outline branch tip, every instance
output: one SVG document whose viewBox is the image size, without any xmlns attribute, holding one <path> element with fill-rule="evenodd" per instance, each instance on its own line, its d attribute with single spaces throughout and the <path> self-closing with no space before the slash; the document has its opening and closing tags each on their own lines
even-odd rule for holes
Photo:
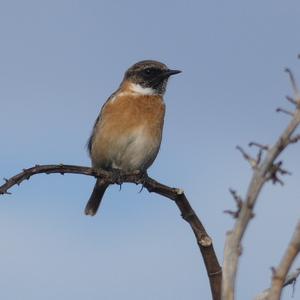
<svg viewBox="0 0 300 300">
<path fill-rule="evenodd" d="M 280 112 L 291 116 L 294 117 L 294 113 L 283 108 L 280 107 L 276 109 L 276 112 Z"/>
<path fill-rule="evenodd" d="M 288 73 L 289 77 L 293 90 L 296 100 L 296 101 L 299 105 L 300 99 L 299 91 L 296 81 L 292 72 L 289 68 L 287 68 L 284 70 Z"/>
</svg>

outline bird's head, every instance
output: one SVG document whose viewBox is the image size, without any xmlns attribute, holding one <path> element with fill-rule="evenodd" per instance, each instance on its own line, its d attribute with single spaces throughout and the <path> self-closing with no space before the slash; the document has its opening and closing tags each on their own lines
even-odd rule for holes
<svg viewBox="0 0 300 300">
<path fill-rule="evenodd" d="M 145 94 L 151 95 L 155 94 L 162 95 L 165 93 L 167 83 L 170 76 L 182 72 L 178 70 L 173 70 L 169 69 L 166 65 L 160 62 L 152 60 L 145 60 L 137 63 L 130 67 L 125 73 L 123 82 L 129 82 L 132 86 L 135 91 Z"/>
</svg>

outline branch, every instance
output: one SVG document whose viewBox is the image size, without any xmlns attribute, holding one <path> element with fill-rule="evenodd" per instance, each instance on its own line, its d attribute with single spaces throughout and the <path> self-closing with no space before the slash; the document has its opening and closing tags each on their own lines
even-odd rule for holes
<svg viewBox="0 0 300 300">
<path fill-rule="evenodd" d="M 292 239 L 289 244 L 279 265 L 273 272 L 272 283 L 270 290 L 270 294 L 269 299 L 272 300 L 279 300 L 281 295 L 281 292 L 285 282 L 287 274 L 293 262 L 300 251 L 300 220 L 299 220 L 294 233 Z"/>
<path fill-rule="evenodd" d="M 129 174 L 121 174 L 117 181 L 113 173 L 98 169 L 93 169 L 88 167 L 60 164 L 62 165 L 37 165 L 29 169 L 25 169 L 20 173 L 14 176 L 9 179 L 5 179 L 5 183 L 0 188 L 0 194 L 9 194 L 8 190 L 14 186 L 19 184 L 26 180 L 30 179 L 31 176 L 42 173 L 49 174 L 55 173 L 66 174 L 64 173 L 81 174 L 96 177 L 100 177 L 105 180 L 110 184 L 124 182 L 128 182 L 138 184 L 142 183 L 145 188 L 150 192 L 153 192 L 173 200 L 179 209 L 182 217 L 191 227 L 196 238 L 197 243 L 203 257 L 204 262 L 209 279 L 213 300 L 220 300 L 221 294 L 221 287 L 222 271 L 213 247 L 212 240 L 206 231 L 203 225 L 188 201 L 183 190 L 169 187 L 158 182 L 144 174 L 137 172 Z"/>
<path fill-rule="evenodd" d="M 241 246 L 241 241 L 248 225 L 253 215 L 253 210 L 259 194 L 265 183 L 269 180 L 273 180 L 273 182 L 281 182 L 278 178 L 277 173 L 280 173 L 284 169 L 281 169 L 281 163 L 275 163 L 275 161 L 285 148 L 290 144 L 293 139 L 292 135 L 300 123 L 300 96 L 293 76 L 290 70 L 287 69 L 295 95 L 295 110 L 292 119 L 275 144 L 266 150 L 265 158 L 257 163 L 253 169 L 253 174 L 246 196 L 232 230 L 227 233 L 224 252 L 223 276 L 222 289 L 222 300 L 233 300 L 234 298 L 235 283 Z"/>
<path fill-rule="evenodd" d="M 294 286 L 296 282 L 298 277 L 300 274 L 300 268 L 298 268 L 293 272 L 292 272 L 287 275 L 285 280 L 283 284 L 283 287 L 285 287 L 289 285 L 293 285 Z M 256 296 L 254 300 L 266 300 L 270 299 L 269 297 L 271 288 L 269 288 L 263 291 L 263 292 Z"/>
</svg>

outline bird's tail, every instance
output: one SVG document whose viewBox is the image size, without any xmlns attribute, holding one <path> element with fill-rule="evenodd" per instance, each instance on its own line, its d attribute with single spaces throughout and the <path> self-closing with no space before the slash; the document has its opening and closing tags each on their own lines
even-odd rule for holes
<svg viewBox="0 0 300 300">
<path fill-rule="evenodd" d="M 100 179 L 97 179 L 93 191 L 87 204 L 85 208 L 85 214 L 87 215 L 94 216 L 96 213 L 98 209 L 101 202 L 103 196 L 109 184 L 105 183 Z"/>
</svg>

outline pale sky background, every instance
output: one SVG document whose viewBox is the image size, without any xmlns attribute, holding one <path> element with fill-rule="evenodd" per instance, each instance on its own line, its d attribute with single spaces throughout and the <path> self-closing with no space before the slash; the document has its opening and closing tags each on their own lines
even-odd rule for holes
<svg viewBox="0 0 300 300">
<path fill-rule="evenodd" d="M 235 208 L 228 190 L 231 186 L 244 196 L 252 171 L 235 148 L 237 144 L 246 147 L 249 141 L 271 144 L 289 120 L 288 116 L 274 113 L 277 106 L 289 107 L 283 97 L 292 92 L 287 76 L 283 71 L 286 66 L 292 67 L 300 83 L 300 62 L 297 58 L 300 48 L 300 2 L 272 0 L 232 1 L 65 1 L 1 1 L 0 3 L 0 124 L 1 132 L 0 177 L 10 177 L 24 168 L 37 164 L 61 163 L 83 165 L 90 165 L 85 145 L 96 117 L 104 101 L 118 86 L 126 69 L 140 59 L 157 59 L 167 64 L 170 68 L 181 69 L 183 73 L 171 79 L 165 99 L 167 108 L 162 148 L 149 174 L 163 183 L 184 189 L 191 203 L 213 238 L 216 251 L 221 262 L 226 231 L 233 227 L 233 221 L 222 210 Z M 155 194 L 138 193 L 140 187 L 124 183 L 121 193 L 115 185 L 107 192 L 99 213 L 93 218 L 84 216 L 83 210 L 94 184 L 94 178 L 78 175 L 38 175 L 12 190 L 13 195 L 0 197 L 0 298 L 7 300 L 63 300 L 96 299 L 155 300 L 210 299 L 208 280 L 199 251 L 190 228 L 181 218 L 176 206 L 170 201 Z M 284 164 L 294 175 L 285 178 L 285 187 L 268 185 L 264 190 L 255 209 L 256 216 L 252 221 L 243 242 L 244 250 L 240 265 L 237 292 L 238 299 L 251 299 L 270 284 L 270 267 L 278 264 L 299 218 L 300 174 L 299 144 L 290 148 L 283 157 Z M 285 290 L 283 299 L 291 299 L 292 291 L 290 287 Z M 294 299 L 300 299 L 300 287 L 298 282 Z"/>
</svg>

